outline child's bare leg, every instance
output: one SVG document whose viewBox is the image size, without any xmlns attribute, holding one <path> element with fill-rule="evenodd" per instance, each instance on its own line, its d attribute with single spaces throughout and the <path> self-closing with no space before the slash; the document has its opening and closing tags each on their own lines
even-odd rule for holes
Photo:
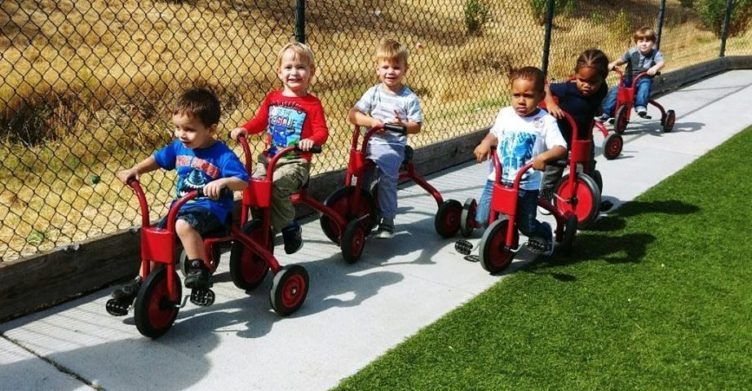
<svg viewBox="0 0 752 391">
<path fill-rule="evenodd" d="M 207 259 L 202 237 L 197 230 L 186 221 L 178 218 L 175 225 L 176 232 L 182 244 L 188 258 L 189 259 L 200 259 L 204 260 Z"/>
<path fill-rule="evenodd" d="M 187 257 L 191 266 L 185 279 L 185 286 L 189 288 L 208 288 L 211 286 L 210 273 L 206 268 L 203 262 L 207 259 L 206 253 L 202 238 L 198 231 L 189 223 L 182 219 L 178 219 L 175 225 L 176 233 L 180 239 Z"/>
</svg>

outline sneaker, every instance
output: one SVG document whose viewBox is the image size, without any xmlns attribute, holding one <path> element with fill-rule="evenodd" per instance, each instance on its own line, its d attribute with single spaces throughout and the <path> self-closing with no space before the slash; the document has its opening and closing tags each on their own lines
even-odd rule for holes
<svg viewBox="0 0 752 391">
<path fill-rule="evenodd" d="M 121 286 L 117 288 L 112 292 L 111 297 L 114 299 L 122 301 L 133 301 L 137 295 L 138 291 L 140 288 L 142 281 L 141 277 L 137 275 L 137 277 Z"/>
<path fill-rule="evenodd" d="M 608 114 L 603 114 L 599 116 L 596 116 L 594 119 L 595 121 L 603 123 L 609 121 L 610 117 Z"/>
<path fill-rule="evenodd" d="M 639 117 L 640 116 L 642 118 L 646 118 L 647 116 L 647 111 L 645 107 L 636 107 L 636 111 Z"/>
<path fill-rule="evenodd" d="M 541 223 L 547 231 L 546 238 L 538 238 L 534 237 L 529 239 L 527 245 L 531 252 L 539 255 L 548 256 L 552 255 L 554 250 L 554 234 L 552 229 L 549 223 L 545 222 Z"/>
<path fill-rule="evenodd" d="M 376 238 L 381 239 L 389 239 L 393 238 L 394 234 L 394 222 L 386 219 L 382 219 L 381 223 L 380 223 L 376 232 Z"/>
<path fill-rule="evenodd" d="M 192 289 L 207 289 L 212 286 L 211 277 L 211 273 L 206 269 L 202 260 L 200 259 L 194 259 L 190 261 L 189 270 L 185 278 L 185 287 Z"/>
<path fill-rule="evenodd" d="M 292 254 L 296 252 L 301 248 L 303 244 L 302 239 L 302 230 L 299 224 L 295 220 L 294 222 L 282 229 L 283 240 L 284 242 L 284 247 L 286 254 Z"/>
</svg>

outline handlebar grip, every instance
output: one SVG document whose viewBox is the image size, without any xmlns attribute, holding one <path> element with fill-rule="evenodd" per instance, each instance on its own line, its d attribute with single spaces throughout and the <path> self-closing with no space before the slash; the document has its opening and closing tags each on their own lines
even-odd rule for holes
<svg viewBox="0 0 752 391">
<path fill-rule="evenodd" d="M 396 124 L 388 123 L 384 125 L 384 129 L 391 132 L 400 134 L 404 134 L 403 135 L 407 133 L 407 129 L 406 126 Z"/>
<path fill-rule="evenodd" d="M 323 149 L 324 148 L 320 145 L 313 145 L 309 150 L 308 152 L 315 153 L 321 153 Z"/>
<path fill-rule="evenodd" d="M 557 159 L 546 163 L 549 165 L 561 168 L 565 168 L 567 166 L 568 162 L 568 160 L 564 159 Z"/>
<path fill-rule="evenodd" d="M 220 197 L 224 197 L 230 195 L 230 197 L 233 193 L 231 189 L 224 187 L 220 192 Z M 197 198 L 205 196 L 204 192 L 204 188 L 203 187 L 195 190 L 197 194 L 196 196 Z"/>
</svg>

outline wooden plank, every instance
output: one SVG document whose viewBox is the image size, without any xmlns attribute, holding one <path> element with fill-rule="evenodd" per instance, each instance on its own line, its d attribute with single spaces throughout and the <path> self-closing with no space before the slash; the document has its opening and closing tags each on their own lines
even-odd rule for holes
<svg viewBox="0 0 752 391">
<path fill-rule="evenodd" d="M 0 263 L 0 321 L 2 321 L 63 302 L 100 288 L 114 281 L 137 274 L 138 267 L 138 233 L 126 231 L 102 238 L 88 240 L 77 245 L 55 250 L 30 258 Z"/>
</svg>

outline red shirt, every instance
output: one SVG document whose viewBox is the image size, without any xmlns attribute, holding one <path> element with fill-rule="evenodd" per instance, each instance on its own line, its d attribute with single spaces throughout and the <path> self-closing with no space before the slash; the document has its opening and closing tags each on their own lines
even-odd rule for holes
<svg viewBox="0 0 752 391">
<path fill-rule="evenodd" d="M 277 150 L 307 138 L 312 139 L 315 145 L 324 145 L 329 135 L 323 108 L 319 99 L 311 93 L 303 97 L 292 97 L 284 96 L 281 91 L 271 91 L 265 98 L 254 117 L 242 126 L 250 134 L 257 134 L 267 130 L 267 141 L 268 149 L 273 155 Z M 312 153 L 301 153 L 300 156 L 310 161 Z"/>
</svg>

